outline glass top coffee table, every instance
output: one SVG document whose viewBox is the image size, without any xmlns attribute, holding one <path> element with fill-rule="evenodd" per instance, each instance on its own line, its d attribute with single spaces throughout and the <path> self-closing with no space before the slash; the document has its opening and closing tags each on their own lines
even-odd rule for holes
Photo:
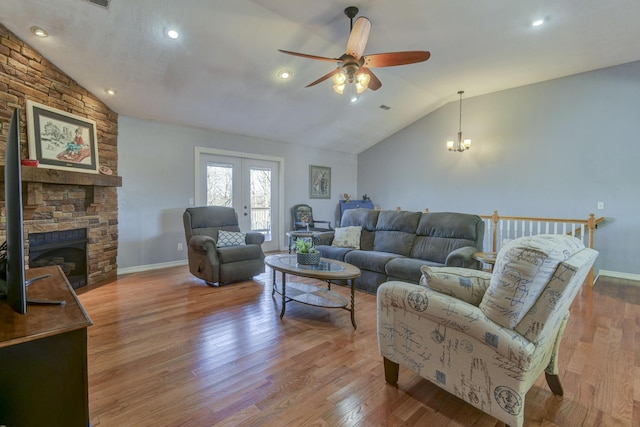
<svg viewBox="0 0 640 427">
<path fill-rule="evenodd" d="M 341 308 L 350 312 L 353 328 L 357 328 L 355 317 L 355 279 L 361 275 L 360 269 L 350 264 L 340 261 L 322 258 L 318 265 L 305 265 L 297 264 L 296 255 L 272 255 L 265 258 L 265 264 L 273 270 L 273 282 L 272 297 L 276 292 L 282 296 L 282 306 L 280 318 L 284 316 L 287 303 L 293 301 L 309 305 L 327 308 Z M 331 291 L 331 283 L 336 280 L 346 280 L 351 290 L 351 298 L 350 305 L 346 298 L 335 292 Z M 327 288 L 301 283 L 287 282 L 286 278 L 287 274 L 295 276 L 318 279 L 327 282 Z M 281 272 L 281 282 L 277 283 L 276 276 L 277 271 Z"/>
</svg>

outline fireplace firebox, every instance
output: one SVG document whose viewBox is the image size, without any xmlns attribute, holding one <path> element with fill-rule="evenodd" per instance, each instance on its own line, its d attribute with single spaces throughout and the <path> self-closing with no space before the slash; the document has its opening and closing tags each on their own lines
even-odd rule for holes
<svg viewBox="0 0 640 427">
<path fill-rule="evenodd" d="M 54 265 L 59 265 L 74 289 L 76 289 L 86 285 L 88 279 L 87 228 L 58 231 L 39 233 L 31 233 L 28 235 L 29 245 L 29 267 L 31 268 Z"/>
</svg>

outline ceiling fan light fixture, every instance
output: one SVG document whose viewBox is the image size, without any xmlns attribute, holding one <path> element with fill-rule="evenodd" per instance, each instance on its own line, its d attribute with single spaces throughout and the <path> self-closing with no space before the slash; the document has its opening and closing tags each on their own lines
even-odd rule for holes
<svg viewBox="0 0 640 427">
<path fill-rule="evenodd" d="M 347 76 L 343 69 L 340 71 L 334 74 L 333 79 L 334 85 L 343 85 L 345 84 L 347 80 Z"/>
<path fill-rule="evenodd" d="M 356 89 L 358 94 L 359 94 L 365 91 L 368 87 L 370 81 L 370 77 L 368 73 L 360 72 L 362 73 L 357 74 L 356 77 Z"/>
<path fill-rule="evenodd" d="M 333 88 L 335 92 L 341 95 L 344 93 L 345 86 L 347 86 L 344 84 L 340 84 L 342 85 L 333 85 Z"/>
</svg>

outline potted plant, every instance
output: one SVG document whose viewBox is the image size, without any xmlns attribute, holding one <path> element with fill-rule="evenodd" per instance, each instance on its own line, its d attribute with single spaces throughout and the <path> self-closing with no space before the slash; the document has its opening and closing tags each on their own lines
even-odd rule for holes
<svg viewBox="0 0 640 427">
<path fill-rule="evenodd" d="M 314 245 L 311 239 L 304 239 L 300 238 L 296 240 L 297 258 L 297 263 L 304 265 L 317 265 L 320 261 L 320 254 Z"/>
</svg>

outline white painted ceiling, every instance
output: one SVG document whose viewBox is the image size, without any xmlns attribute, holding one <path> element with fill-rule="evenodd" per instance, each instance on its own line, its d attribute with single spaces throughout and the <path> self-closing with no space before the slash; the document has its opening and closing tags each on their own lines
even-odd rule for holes
<svg viewBox="0 0 640 427">
<path fill-rule="evenodd" d="M 465 89 L 465 98 L 591 70 L 640 60 L 640 0 L 359 0 L 111 0 L 108 10 L 84 0 L 1 0 L 0 22 L 121 115 L 157 120 L 357 154 L 446 103 L 458 100 L 457 90 Z M 410 50 L 430 50 L 431 58 L 426 62 L 404 66 L 373 69 L 384 85 L 377 91 L 366 91 L 355 106 L 332 90 L 331 79 L 311 88 L 303 87 L 332 70 L 334 64 L 285 55 L 277 48 L 335 58 L 344 53 L 349 33 L 349 21 L 342 10 L 353 4 L 373 23 L 365 54 Z M 48 30 L 49 38 L 37 39 L 28 29 L 35 24 Z M 285 82 L 277 79 L 277 72 L 284 67 L 293 71 L 293 78 Z M 168 28 L 176 28 L 182 36 L 174 41 L 164 35 Z M 533 28 L 531 22 L 540 16 L 549 19 L 543 27 Z M 104 88 L 116 88 L 116 96 L 105 95 Z M 378 107 L 383 104 L 392 108 L 386 111 Z"/>
</svg>

